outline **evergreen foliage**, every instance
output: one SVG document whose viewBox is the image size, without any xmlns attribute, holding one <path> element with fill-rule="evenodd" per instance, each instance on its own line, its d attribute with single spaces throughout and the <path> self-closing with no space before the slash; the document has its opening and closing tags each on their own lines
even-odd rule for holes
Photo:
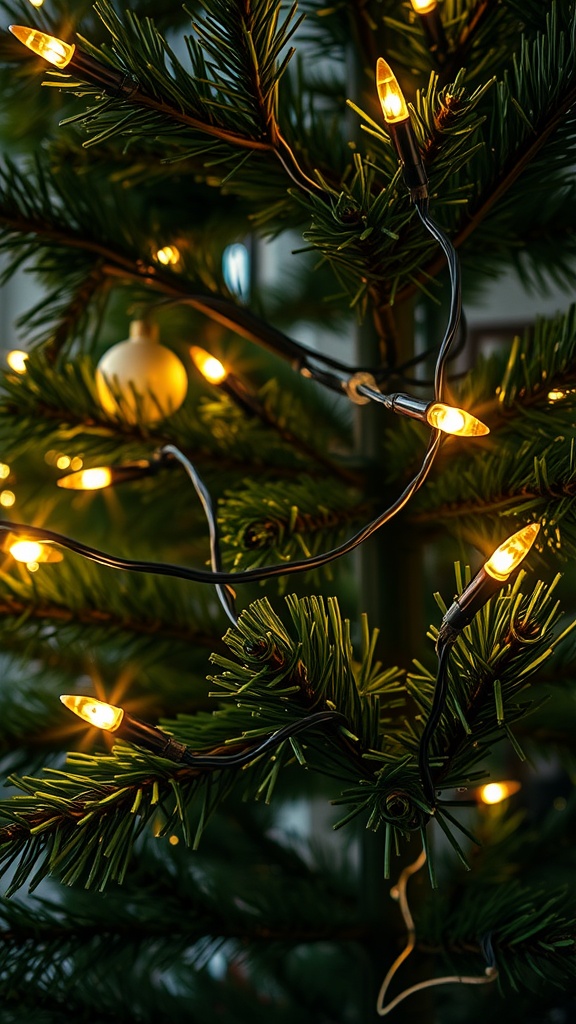
<svg viewBox="0 0 576 1024">
<path fill-rule="evenodd" d="M 523 313 L 496 352 L 471 364 L 465 327 L 440 396 L 432 381 L 450 291 L 445 255 L 410 198 L 373 84 L 376 57 L 385 56 L 400 79 L 429 181 L 431 215 L 452 240 L 463 267 L 465 294 L 480 293 L 489 279 L 510 268 L 529 290 L 573 289 L 575 245 L 576 4 L 571 0 L 440 0 L 447 53 L 431 50 L 424 22 L 407 0 L 301 0 L 195 0 L 189 3 L 54 0 L 35 10 L 26 0 L 0 0 L 3 24 L 27 24 L 77 44 L 69 67 L 52 68 L 0 30 L 1 133 L 6 143 L 0 171 L 0 254 L 4 286 L 31 273 L 40 286 L 16 325 L 30 352 L 25 372 L 1 371 L 0 562 L 0 759 L 7 788 L 0 801 L 0 863 L 5 882 L 0 909 L 0 1017 L 9 1024 L 205 1021 L 358 1024 L 376 1020 L 377 992 L 406 941 L 414 947 L 394 978 L 387 999 L 430 979 L 472 977 L 482 985 L 437 985 L 401 1002 L 390 1019 L 472 1023 L 505 1013 L 510 1024 L 570 1020 L 575 982 L 574 593 L 569 564 L 576 549 L 576 305 L 525 328 Z M 190 387 L 180 411 L 156 423 L 126 416 L 127 397 L 117 381 L 118 416 L 103 410 L 96 385 L 97 361 L 137 317 L 158 321 L 161 340 L 185 362 Z M 461 630 L 438 669 L 439 621 L 470 580 L 471 545 L 487 557 L 503 539 L 533 521 L 542 527 L 530 557 Z M 432 439 L 427 425 L 350 402 L 354 370 L 366 385 L 458 404 L 490 426 L 489 437 Z M 109 491 L 82 493 L 54 486 L 63 466 L 113 466 L 154 458 L 165 445 L 177 446 L 199 472 L 215 504 L 220 545 L 209 548 L 206 511 L 176 460 Z M 71 719 L 56 699 L 61 692 L 99 696 L 174 740 L 159 754 Z M 158 565 L 158 573 L 135 574 L 66 550 L 59 564 L 15 563 L 9 546 L 23 524 L 55 531 L 115 556 Z M 425 460 L 432 471 L 364 551 L 286 579 L 281 567 L 334 549 L 399 500 Z M 239 621 L 229 629 L 213 587 L 161 574 L 166 565 L 233 571 Z M 251 287 L 238 291 L 224 270 L 226 246 L 250 240 Z M 233 376 L 220 388 L 203 379 L 188 354 L 191 344 L 205 347 Z M 480 784 L 515 777 L 523 786 L 504 808 L 478 804 Z M 435 796 L 428 795 L 418 756 L 445 677 L 447 690 L 427 752 Z M 428 863 L 391 902 L 383 878 L 397 879 L 423 849 Z M 279 564 L 264 592 L 241 574 Z M 166 244 L 178 249 L 173 265 L 159 259 Z"/>
</svg>

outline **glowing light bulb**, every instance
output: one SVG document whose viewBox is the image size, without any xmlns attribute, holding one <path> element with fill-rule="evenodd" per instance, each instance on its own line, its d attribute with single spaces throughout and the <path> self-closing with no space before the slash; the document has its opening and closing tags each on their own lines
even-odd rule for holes
<svg viewBox="0 0 576 1024">
<path fill-rule="evenodd" d="M 17 39 L 35 53 L 60 68 L 64 68 L 70 63 L 75 51 L 75 46 L 39 30 L 20 25 L 10 25 L 9 30 Z"/>
<path fill-rule="evenodd" d="M 391 68 L 383 58 L 379 58 L 377 62 L 376 75 L 377 89 L 385 121 L 389 124 L 395 124 L 409 119 L 409 111 L 401 89 Z"/>
<path fill-rule="evenodd" d="M 547 397 L 550 402 L 556 402 L 561 400 L 566 397 L 566 392 L 560 389 L 554 389 L 549 391 Z"/>
<path fill-rule="evenodd" d="M 460 436 L 481 436 L 489 433 L 489 428 L 479 420 L 464 410 L 439 403 L 432 403 L 426 411 L 426 418 L 430 425 L 447 433 Z"/>
<path fill-rule="evenodd" d="M 514 570 L 518 567 L 533 545 L 540 528 L 540 524 L 534 523 L 525 527 L 510 537 L 497 548 L 484 566 L 485 571 L 493 578 L 499 581 L 505 581 Z"/>
<path fill-rule="evenodd" d="M 57 485 L 63 488 L 83 490 L 94 490 L 104 488 L 108 486 L 112 483 L 112 473 L 110 469 L 106 467 L 95 467 L 88 469 L 75 472 L 57 480 Z"/>
<path fill-rule="evenodd" d="M 61 695 L 60 699 L 66 707 L 89 724 L 111 732 L 116 731 L 121 724 L 124 714 L 123 709 L 106 703 L 95 698 L 77 695 Z"/>
<path fill-rule="evenodd" d="M 6 479 L 10 474 L 10 467 L 8 464 L 0 463 L 0 479 Z"/>
<path fill-rule="evenodd" d="M 59 469 L 66 469 L 70 467 L 71 461 L 70 457 L 66 455 L 59 455 L 56 461 L 56 467 Z"/>
<path fill-rule="evenodd" d="M 415 12 L 422 15 L 430 13 L 437 8 L 437 0 L 411 0 L 412 6 Z"/>
<path fill-rule="evenodd" d="M 29 1 L 33 7 L 38 8 L 39 8 L 43 5 L 44 1 L 45 0 L 29 0 Z"/>
<path fill-rule="evenodd" d="M 156 260 L 163 265 L 174 265 L 178 263 L 180 259 L 180 252 L 175 245 L 166 245 L 157 251 L 155 255 Z"/>
<path fill-rule="evenodd" d="M 19 350 L 12 350 L 6 355 L 6 360 L 10 368 L 15 372 L 19 374 L 24 374 L 26 371 L 26 362 L 28 359 L 28 355 L 26 352 Z"/>
<path fill-rule="evenodd" d="M 10 554 L 18 561 L 25 563 L 36 563 L 41 559 L 43 552 L 43 547 L 40 543 L 32 541 L 20 540 L 12 543 L 9 548 Z"/>
<path fill-rule="evenodd" d="M 4 490 L 0 492 L 0 504 L 4 507 L 11 507 L 15 504 L 16 498 L 15 494 L 10 490 Z"/>
<path fill-rule="evenodd" d="M 227 371 L 221 362 L 203 349 L 197 346 L 191 346 L 190 353 L 193 361 L 195 365 L 209 383 L 216 384 L 222 383 L 228 374 Z"/>
<path fill-rule="evenodd" d="M 478 788 L 477 795 L 480 801 L 486 804 L 492 805 L 501 802 L 517 792 L 522 787 L 519 782 L 512 780 L 513 781 L 496 782 L 490 783 Z"/>
</svg>

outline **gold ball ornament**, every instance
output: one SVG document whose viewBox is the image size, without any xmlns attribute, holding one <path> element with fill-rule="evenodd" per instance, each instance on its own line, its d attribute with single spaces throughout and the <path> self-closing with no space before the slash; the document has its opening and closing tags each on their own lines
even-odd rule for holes
<svg viewBox="0 0 576 1024">
<path fill-rule="evenodd" d="M 141 320 L 135 320 L 130 323 L 129 338 L 111 347 L 99 361 L 96 371 L 96 385 L 99 400 L 105 412 L 129 423 L 154 423 L 165 418 L 177 410 L 183 402 L 187 392 L 188 382 L 186 371 L 180 359 L 170 350 L 158 342 L 158 326 Z"/>
</svg>

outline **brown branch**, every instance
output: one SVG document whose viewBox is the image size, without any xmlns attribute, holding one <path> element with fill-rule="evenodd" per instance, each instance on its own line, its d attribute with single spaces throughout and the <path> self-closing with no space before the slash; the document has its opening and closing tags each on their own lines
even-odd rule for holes
<svg viewBox="0 0 576 1024">
<path fill-rule="evenodd" d="M 219 639 L 201 633 L 184 626 L 169 625 L 156 619 L 148 620 L 141 617 L 135 618 L 120 618 L 113 612 L 95 608 L 87 608 L 72 610 L 56 603 L 43 603 L 31 604 L 27 601 L 11 597 L 0 597 L 0 618 L 8 618 L 26 616 L 26 620 L 35 619 L 68 625 L 79 624 L 83 626 L 114 628 L 120 631 L 130 632 L 139 635 L 152 636 L 178 641 L 196 646 L 211 648 L 217 643 Z"/>
<path fill-rule="evenodd" d="M 442 505 L 433 510 L 428 510 L 417 513 L 410 519 L 414 522 L 427 522 L 452 518 L 481 515 L 499 512 L 509 508 L 519 502 L 523 504 L 528 501 L 562 500 L 566 498 L 573 498 L 576 493 L 576 483 L 566 483 L 559 486 L 548 489 L 545 493 L 523 489 L 516 493 L 482 501 L 478 500 L 460 503 L 451 503 L 447 505 Z"/>
</svg>

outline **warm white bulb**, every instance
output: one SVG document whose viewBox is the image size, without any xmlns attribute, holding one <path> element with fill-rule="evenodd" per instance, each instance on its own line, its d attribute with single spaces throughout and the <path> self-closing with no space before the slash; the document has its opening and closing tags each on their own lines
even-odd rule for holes
<svg viewBox="0 0 576 1024">
<path fill-rule="evenodd" d="M 57 480 L 57 485 L 62 488 L 84 490 L 93 490 L 105 488 L 111 484 L 112 480 L 112 471 L 107 467 L 94 467 L 87 469 L 72 473 L 67 476 Z"/>
<path fill-rule="evenodd" d="M 123 709 L 91 697 L 75 695 L 61 695 L 60 699 L 65 706 L 89 724 L 108 731 L 116 731 L 121 724 L 124 714 Z"/>
<path fill-rule="evenodd" d="M 12 543 L 9 549 L 11 555 L 18 561 L 25 563 L 31 563 L 38 562 L 41 558 L 43 551 L 43 547 L 40 543 L 32 541 L 20 540 Z"/>
<path fill-rule="evenodd" d="M 459 436 L 482 436 L 489 433 L 489 428 L 483 423 L 465 410 L 439 403 L 433 403 L 426 409 L 426 418 L 430 425 L 447 433 Z"/>
<path fill-rule="evenodd" d="M 28 359 L 28 354 L 21 350 L 12 350 L 7 354 L 6 359 L 8 365 L 13 371 L 19 374 L 24 374 L 27 368 L 26 363 Z"/>
<path fill-rule="evenodd" d="M 484 565 L 485 571 L 493 578 L 501 582 L 506 581 L 512 572 L 519 566 L 530 550 L 540 529 L 540 524 L 534 523 L 525 527 L 510 537 L 499 546 Z"/>
<path fill-rule="evenodd" d="M 489 783 L 479 788 L 478 795 L 480 801 L 486 804 L 491 805 L 501 802 L 517 792 L 521 787 L 519 782 L 513 780 L 511 781 Z"/>
<path fill-rule="evenodd" d="M 70 63 L 75 51 L 75 46 L 39 30 L 24 26 L 12 25 L 8 28 L 13 35 L 33 52 L 60 68 L 64 68 Z"/>
<path fill-rule="evenodd" d="M 190 353 L 193 361 L 195 365 L 208 382 L 216 385 L 222 383 L 227 375 L 227 371 L 220 361 L 202 348 L 198 346 L 191 346 Z"/>
</svg>

